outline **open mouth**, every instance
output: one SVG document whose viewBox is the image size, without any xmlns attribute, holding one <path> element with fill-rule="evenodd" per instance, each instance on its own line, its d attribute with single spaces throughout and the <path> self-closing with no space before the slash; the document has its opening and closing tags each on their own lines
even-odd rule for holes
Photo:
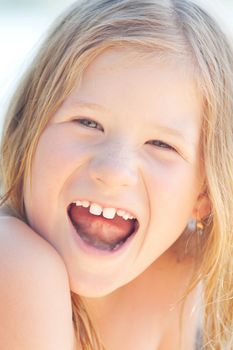
<svg viewBox="0 0 233 350">
<path fill-rule="evenodd" d="M 102 215 L 94 215 L 90 213 L 88 209 L 80 206 L 76 206 L 74 202 L 68 206 L 68 214 L 71 221 L 77 233 L 82 240 L 88 245 L 100 250 L 105 251 L 115 251 L 121 248 L 128 239 L 130 237 L 135 234 L 139 227 L 138 219 L 130 219 L 126 220 L 119 216 L 116 216 L 112 219 L 108 219 Z"/>
</svg>

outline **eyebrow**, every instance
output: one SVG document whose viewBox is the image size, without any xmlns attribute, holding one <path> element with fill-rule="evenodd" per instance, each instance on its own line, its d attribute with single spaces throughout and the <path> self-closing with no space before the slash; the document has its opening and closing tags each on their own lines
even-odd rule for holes
<svg viewBox="0 0 233 350">
<path fill-rule="evenodd" d="M 169 127 L 156 124 L 157 125 L 153 125 L 152 127 L 157 129 L 164 133 L 168 134 L 172 136 L 178 137 L 182 139 L 186 142 L 188 141 L 187 137 L 178 129 L 174 128 L 171 128 Z"/>
<path fill-rule="evenodd" d="M 108 112 L 108 109 L 98 104 L 93 103 L 89 103 L 80 101 L 71 101 L 71 107 L 74 108 L 78 108 L 92 110 L 99 112 Z"/>
<path fill-rule="evenodd" d="M 187 143 L 187 142 L 190 143 L 190 140 L 185 136 L 183 132 L 178 129 L 174 127 L 168 127 L 168 126 L 151 123 L 149 121 L 150 128 L 152 129 L 156 129 L 162 132 L 181 139 Z M 103 106 L 100 105 L 95 103 L 84 102 L 80 101 L 72 101 L 71 106 L 72 104 L 72 107 L 89 110 L 89 111 L 104 112 L 106 113 L 110 111 L 109 110 Z"/>
</svg>

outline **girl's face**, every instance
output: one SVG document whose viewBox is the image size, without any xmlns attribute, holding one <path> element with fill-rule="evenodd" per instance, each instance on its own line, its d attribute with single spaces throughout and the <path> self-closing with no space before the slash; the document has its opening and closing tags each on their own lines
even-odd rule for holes
<svg viewBox="0 0 233 350">
<path fill-rule="evenodd" d="M 30 225 L 60 253 L 67 267 L 72 291 L 84 296 L 94 297 L 106 295 L 138 276 L 176 241 L 194 214 L 203 179 L 200 164 L 200 136 L 202 120 L 202 104 L 190 72 L 182 63 L 159 60 L 151 56 L 139 57 L 131 51 L 112 49 L 106 51 L 96 58 L 85 72 L 81 85 L 73 91 L 50 121 L 40 138 L 32 166 L 31 182 L 32 186 L 31 191 L 28 179 L 24 194 L 26 209 Z M 92 206 L 91 211 L 105 209 L 102 215 L 94 215 L 89 212 L 90 208 L 80 207 L 72 203 L 79 201 L 88 201 Z M 130 213 L 138 221 L 122 218 L 120 210 Z M 114 208 L 119 210 L 114 219 L 104 218 L 103 215 L 114 215 Z M 124 238 L 133 232 L 123 244 Z"/>
</svg>

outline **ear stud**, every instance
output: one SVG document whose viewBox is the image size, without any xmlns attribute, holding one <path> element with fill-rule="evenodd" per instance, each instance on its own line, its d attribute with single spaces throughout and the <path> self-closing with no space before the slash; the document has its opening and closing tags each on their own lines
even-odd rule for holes
<svg viewBox="0 0 233 350">
<path fill-rule="evenodd" d="M 199 230 L 203 230 L 204 228 L 204 226 L 202 222 L 201 221 L 197 221 L 196 225 L 196 229 Z"/>
</svg>

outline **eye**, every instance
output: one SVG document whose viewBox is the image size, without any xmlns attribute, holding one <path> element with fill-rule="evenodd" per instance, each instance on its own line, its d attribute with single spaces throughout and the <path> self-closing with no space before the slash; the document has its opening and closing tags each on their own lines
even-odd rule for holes
<svg viewBox="0 0 233 350">
<path fill-rule="evenodd" d="M 82 125 L 83 125 L 88 128 L 102 130 L 100 131 L 104 131 L 102 126 L 98 123 L 91 119 L 87 118 L 82 118 L 80 119 L 75 119 L 74 121 Z"/>
<path fill-rule="evenodd" d="M 164 141 L 156 140 L 151 140 L 153 141 L 149 141 L 148 143 L 153 145 L 159 148 L 161 148 L 177 152 L 175 148 L 172 146 L 168 144 L 163 142 Z"/>
</svg>

